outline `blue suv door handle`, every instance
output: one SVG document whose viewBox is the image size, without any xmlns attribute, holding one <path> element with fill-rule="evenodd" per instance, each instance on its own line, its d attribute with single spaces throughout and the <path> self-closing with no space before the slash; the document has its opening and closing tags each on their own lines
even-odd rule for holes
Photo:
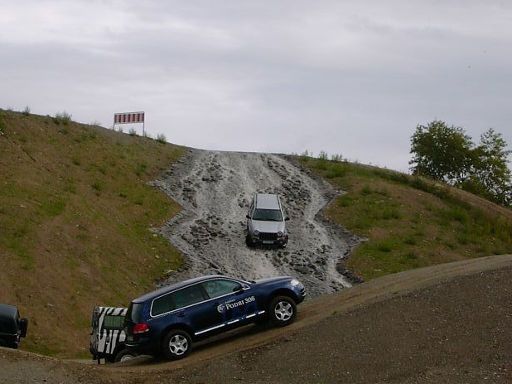
<svg viewBox="0 0 512 384">
<path fill-rule="evenodd" d="M 177 313 L 177 317 L 184 317 L 185 315 L 184 311 L 179 312 Z"/>
</svg>

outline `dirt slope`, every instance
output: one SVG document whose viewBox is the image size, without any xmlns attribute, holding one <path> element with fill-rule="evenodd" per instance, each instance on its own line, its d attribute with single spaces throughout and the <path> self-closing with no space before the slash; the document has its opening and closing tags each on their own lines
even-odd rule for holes
<svg viewBox="0 0 512 384">
<path fill-rule="evenodd" d="M 308 383 L 383 383 L 506 383 L 512 381 L 512 308 L 510 300 L 512 296 L 512 255 L 469 260 L 405 272 L 376 279 L 336 294 L 323 296 L 301 306 L 299 319 L 291 326 L 281 329 L 259 330 L 252 326 L 226 339 L 210 343 L 197 350 L 188 358 L 179 362 L 158 362 L 144 365 L 107 367 L 80 364 L 29 355 L 24 352 L 0 350 L 0 378 L 3 383 L 60 382 L 64 383 L 123 382 L 133 383 L 144 382 L 224 383 L 228 382 L 285 383 L 301 381 Z"/>
<path fill-rule="evenodd" d="M 311 295 L 333 292 L 350 285 L 349 281 L 336 270 L 337 263 L 346 256 L 357 242 L 357 238 L 326 222 L 318 214 L 336 193 L 328 184 L 312 178 L 282 157 L 268 154 L 190 150 L 188 156 L 174 166 L 164 177 L 153 183 L 182 205 L 183 211 L 162 228 L 162 232 L 186 257 L 186 272 L 171 275 L 170 281 L 181 280 L 186 277 L 209 273 L 220 273 L 250 279 L 286 274 L 297 276 L 305 283 Z M 278 193 L 291 220 L 287 224 L 290 235 L 289 245 L 285 250 L 248 248 L 245 243 L 246 214 L 254 192 Z"/>
</svg>

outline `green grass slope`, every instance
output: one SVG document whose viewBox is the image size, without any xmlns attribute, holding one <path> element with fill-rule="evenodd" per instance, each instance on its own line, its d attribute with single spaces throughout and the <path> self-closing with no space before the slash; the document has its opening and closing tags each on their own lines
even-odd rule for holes
<svg viewBox="0 0 512 384">
<path fill-rule="evenodd" d="M 182 256 L 166 240 L 150 231 L 150 227 L 158 227 L 179 211 L 179 206 L 159 191 L 146 184 L 182 155 L 183 148 L 145 138 L 127 135 L 98 127 L 79 124 L 63 119 L 0 111 L 0 261 L 0 302 L 18 304 L 23 316 L 30 317 L 29 335 L 22 345 L 23 349 L 58 356 L 88 356 L 89 321 L 93 305 L 126 306 L 133 297 L 154 287 L 154 282 L 167 272 L 180 266 Z"/>
<path fill-rule="evenodd" d="M 327 209 L 326 214 L 332 220 L 367 240 L 358 246 L 346 263 L 348 268 L 367 279 L 415 268 L 481 256 L 512 253 L 512 210 L 502 207 L 469 193 L 421 178 L 379 168 L 345 162 L 338 162 L 302 156 L 300 163 L 347 193 L 334 200 Z"/>
</svg>

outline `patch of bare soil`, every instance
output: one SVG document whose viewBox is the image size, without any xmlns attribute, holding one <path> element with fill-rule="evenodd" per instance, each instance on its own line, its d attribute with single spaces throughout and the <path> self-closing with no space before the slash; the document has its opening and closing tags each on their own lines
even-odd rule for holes
<svg viewBox="0 0 512 384">
<path fill-rule="evenodd" d="M 249 327 L 200 347 L 184 360 L 176 362 L 149 361 L 108 367 L 74 363 L 39 357 L 19 351 L 0 350 L 0 383 L 62 382 L 67 383 L 158 383 L 163 382 L 208 383 L 246 382 L 255 383 L 287 383 L 294 382 L 319 383 L 510 383 L 512 379 L 512 255 L 469 260 L 410 271 L 373 280 L 336 294 L 321 297 L 299 306 L 299 318 L 289 327 L 267 330 L 254 327 Z"/>
</svg>

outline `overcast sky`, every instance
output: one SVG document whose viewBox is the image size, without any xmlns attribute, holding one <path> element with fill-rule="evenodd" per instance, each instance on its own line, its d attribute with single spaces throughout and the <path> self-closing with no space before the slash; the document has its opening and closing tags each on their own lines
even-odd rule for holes
<svg viewBox="0 0 512 384">
<path fill-rule="evenodd" d="M 21 110 L 28 105 L 33 113 L 46 115 L 66 111 L 76 120 L 87 123 L 98 121 L 104 126 L 111 126 L 114 112 L 146 111 L 146 129 L 153 135 L 163 133 L 169 142 L 207 149 L 282 152 L 323 151 L 340 154 L 347 158 L 400 170 L 408 170 L 410 138 L 416 126 L 437 119 L 465 128 L 474 139 L 490 127 L 503 134 L 508 143 L 512 143 L 512 1 L 324 1 L 320 0 L 144 1 L 0 1 L 0 108 Z"/>
</svg>

